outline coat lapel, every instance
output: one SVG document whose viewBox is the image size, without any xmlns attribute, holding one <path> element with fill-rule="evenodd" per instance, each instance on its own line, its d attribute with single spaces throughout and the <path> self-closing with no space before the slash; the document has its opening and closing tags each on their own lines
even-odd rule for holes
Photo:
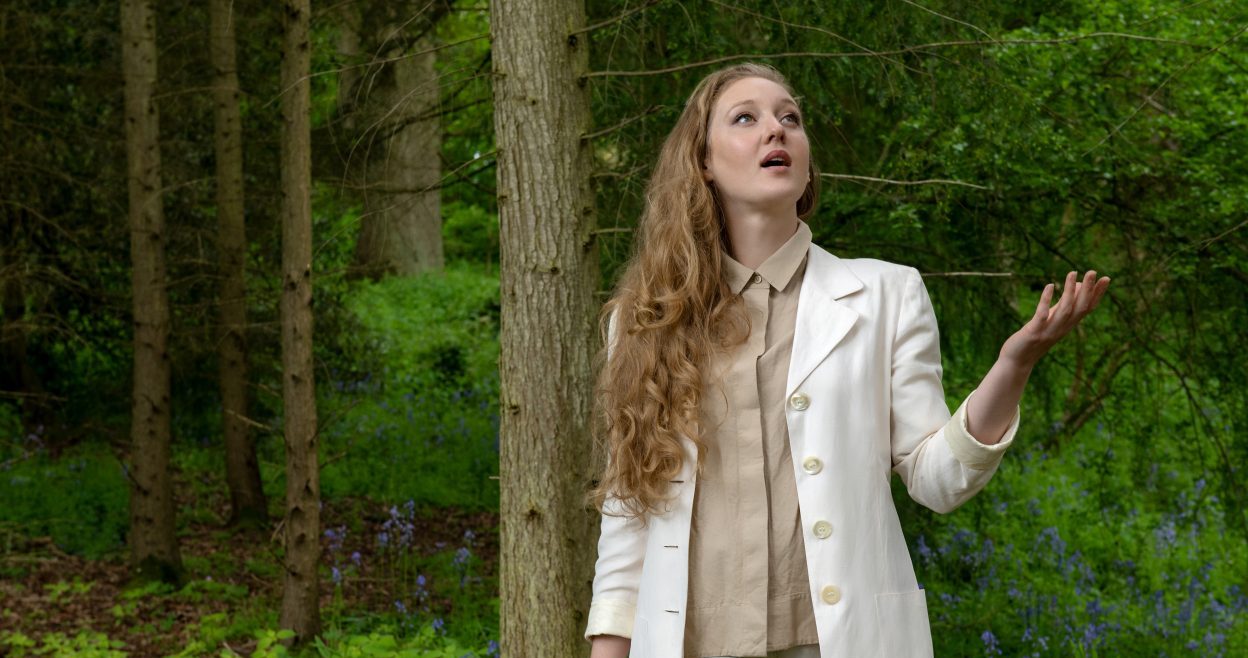
<svg viewBox="0 0 1248 658">
<path fill-rule="evenodd" d="M 786 389 L 786 400 L 847 334 L 859 316 L 858 312 L 840 303 L 837 299 L 861 289 L 864 284 L 850 270 L 841 259 L 812 243 L 799 297 L 794 337 Z"/>
</svg>

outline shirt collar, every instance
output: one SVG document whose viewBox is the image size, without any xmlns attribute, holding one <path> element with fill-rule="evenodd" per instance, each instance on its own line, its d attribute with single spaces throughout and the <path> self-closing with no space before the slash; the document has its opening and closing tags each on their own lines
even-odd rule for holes
<svg viewBox="0 0 1248 658">
<path fill-rule="evenodd" d="M 812 232 L 807 224 L 799 218 L 797 231 L 779 248 L 760 265 L 757 270 L 752 270 L 733 258 L 726 252 L 722 252 L 725 278 L 733 294 L 740 294 L 749 283 L 752 276 L 757 272 L 767 284 L 778 290 L 784 290 L 788 285 L 806 257 L 812 241 Z"/>
</svg>

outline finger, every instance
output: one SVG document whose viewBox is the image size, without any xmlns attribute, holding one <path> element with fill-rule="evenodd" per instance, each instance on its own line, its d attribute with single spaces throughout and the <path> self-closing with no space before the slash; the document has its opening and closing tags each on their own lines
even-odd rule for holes
<svg viewBox="0 0 1248 658">
<path fill-rule="evenodd" d="M 1049 307 L 1052 297 L 1053 292 L 1055 287 L 1053 283 L 1047 283 L 1038 302 L 1035 314 L 1033 316 L 1033 321 L 1045 322 L 1049 317 Z"/>
<path fill-rule="evenodd" d="M 1089 270 L 1084 276 L 1083 280 L 1078 286 L 1076 301 L 1076 315 L 1080 318 L 1088 313 L 1091 309 L 1095 295 L 1096 275 L 1096 270 Z"/>
<path fill-rule="evenodd" d="M 1073 298 L 1073 294 L 1076 283 L 1075 282 L 1076 273 L 1072 270 L 1066 277 L 1058 302 L 1054 308 L 1054 315 L 1059 315 L 1064 316 L 1071 305 Z"/>
<path fill-rule="evenodd" d="M 1107 291 L 1111 280 L 1110 277 L 1102 277 L 1097 283 L 1095 293 L 1095 297 L 1089 312 L 1097 307 Z"/>
</svg>

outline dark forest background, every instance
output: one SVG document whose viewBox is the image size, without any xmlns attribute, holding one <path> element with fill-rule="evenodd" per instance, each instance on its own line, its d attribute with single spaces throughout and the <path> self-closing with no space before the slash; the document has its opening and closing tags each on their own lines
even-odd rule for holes
<svg viewBox="0 0 1248 658">
<path fill-rule="evenodd" d="M 1248 242 L 1248 6 L 1233 0 L 820 2 L 584 0 L 585 25 L 568 31 L 585 45 L 591 131 L 550 137 L 582 141 L 591 150 L 597 304 L 605 300 L 629 251 L 652 161 L 698 79 L 728 61 L 762 60 L 782 70 L 798 94 L 823 182 L 821 206 L 810 222 L 817 243 L 843 257 L 876 257 L 921 270 L 940 321 L 946 394 L 953 409 L 989 369 L 1003 341 L 1033 313 L 1043 285 L 1091 268 L 1115 280 L 1107 300 L 1036 368 L 1024 397 L 1019 437 L 987 490 L 951 515 L 937 515 L 911 502 L 897 480 L 894 495 L 928 601 L 937 656 L 1243 656 L 1248 644 Z M 155 3 L 156 79 L 169 320 L 171 478 L 182 564 L 176 578 L 136 580 L 130 553 L 134 335 L 121 23 L 117 4 L 66 0 L 13 0 L 0 13 L 0 655 L 286 655 L 279 629 L 286 483 L 279 300 L 282 290 L 282 6 L 255 0 L 229 2 L 236 43 L 245 241 L 246 414 L 224 412 L 221 372 L 223 261 L 208 3 Z M 345 2 L 313 4 L 310 23 L 311 219 L 321 536 L 318 655 L 499 655 L 500 481 L 500 237 L 491 8 L 483 2 Z M 241 515 L 225 473 L 225 424 L 238 417 L 253 444 L 265 512 Z"/>
</svg>

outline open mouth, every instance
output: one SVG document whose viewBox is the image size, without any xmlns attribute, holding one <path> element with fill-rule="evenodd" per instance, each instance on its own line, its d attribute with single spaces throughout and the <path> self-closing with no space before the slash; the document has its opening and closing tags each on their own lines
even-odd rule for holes
<svg viewBox="0 0 1248 658">
<path fill-rule="evenodd" d="M 791 158 L 788 153 L 782 150 L 778 150 L 768 153 L 761 164 L 762 168 L 783 167 L 788 167 L 792 165 Z"/>
</svg>

